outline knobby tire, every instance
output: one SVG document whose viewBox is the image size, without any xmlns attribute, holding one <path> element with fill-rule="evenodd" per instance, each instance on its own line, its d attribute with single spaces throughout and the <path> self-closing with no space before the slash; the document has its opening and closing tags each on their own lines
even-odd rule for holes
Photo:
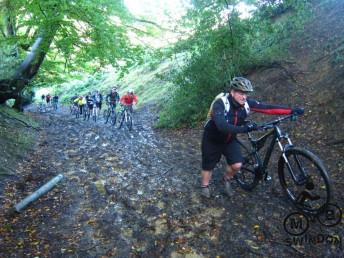
<svg viewBox="0 0 344 258">
<path fill-rule="evenodd" d="M 296 147 L 293 147 L 285 151 L 285 158 L 281 157 L 278 164 L 278 171 L 280 183 L 284 192 L 290 201 L 299 209 L 306 213 L 314 214 L 318 214 L 325 210 L 331 199 L 332 192 L 330 180 L 327 172 L 321 160 L 313 153 L 305 149 Z M 297 180 L 294 179 L 292 175 L 296 176 Z"/>
<path fill-rule="evenodd" d="M 243 161 L 241 169 L 235 176 L 235 178 L 241 188 L 245 190 L 250 191 L 254 189 L 257 185 L 259 181 L 260 177 L 260 176 L 257 170 L 258 160 L 258 159 L 255 152 L 245 145 L 242 141 L 238 140 L 239 144 L 240 144 L 243 157 Z"/>
</svg>

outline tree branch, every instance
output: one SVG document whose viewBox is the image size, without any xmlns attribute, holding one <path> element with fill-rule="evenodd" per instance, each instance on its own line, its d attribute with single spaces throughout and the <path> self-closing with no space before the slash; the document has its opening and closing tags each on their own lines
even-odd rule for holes
<svg viewBox="0 0 344 258">
<path fill-rule="evenodd" d="M 155 22 L 143 19 L 135 19 L 135 21 L 142 23 L 147 23 L 155 26 L 161 30 L 169 31 L 173 31 L 171 29 L 165 28 L 156 23 Z"/>
<path fill-rule="evenodd" d="M 145 31 L 130 25 L 124 25 L 125 27 L 130 28 L 134 30 L 144 34 L 149 35 L 149 33 Z"/>
<path fill-rule="evenodd" d="M 38 4 L 40 10 L 44 16 L 46 19 L 47 17 L 40 4 Z"/>
</svg>

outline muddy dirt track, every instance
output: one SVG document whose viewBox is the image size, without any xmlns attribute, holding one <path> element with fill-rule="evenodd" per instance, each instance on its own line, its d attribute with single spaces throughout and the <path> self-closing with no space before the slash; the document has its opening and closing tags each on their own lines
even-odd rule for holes
<svg viewBox="0 0 344 258">
<path fill-rule="evenodd" d="M 300 237 L 293 237 L 285 231 L 283 222 L 286 217 L 295 210 L 284 197 L 276 178 L 271 182 L 261 184 L 252 192 L 245 192 L 235 185 L 236 196 L 231 199 L 225 196 L 221 182 L 221 166 L 216 169 L 212 185 L 212 198 L 206 201 L 200 197 L 200 129 L 169 131 L 153 129 L 152 125 L 155 121 L 157 112 L 151 105 L 136 111 L 133 131 L 113 129 L 102 120 L 96 122 L 77 120 L 66 112 L 50 113 L 30 113 L 41 121 L 41 132 L 34 152 L 18 166 L 18 180 L 8 182 L 1 197 L 0 224 L 0 257 L 271 257 L 343 257 L 343 224 L 332 227 L 325 227 L 316 220 L 310 221 L 308 230 Z M 51 191 L 32 204 L 20 214 L 9 216 L 8 212 L 12 206 L 60 172 L 65 178 Z"/>
</svg>

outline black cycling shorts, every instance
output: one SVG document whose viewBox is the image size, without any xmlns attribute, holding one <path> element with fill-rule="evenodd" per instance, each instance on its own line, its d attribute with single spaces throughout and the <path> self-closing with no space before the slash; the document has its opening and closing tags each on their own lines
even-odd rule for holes
<svg viewBox="0 0 344 258">
<path fill-rule="evenodd" d="M 203 134 L 201 149 L 202 153 L 202 170 L 213 170 L 218 162 L 220 161 L 222 155 L 224 155 L 226 159 L 227 164 L 230 165 L 237 163 L 242 163 L 243 159 L 238 141 L 234 137 L 229 143 L 219 143 L 215 142 L 208 138 L 206 134 Z"/>
</svg>

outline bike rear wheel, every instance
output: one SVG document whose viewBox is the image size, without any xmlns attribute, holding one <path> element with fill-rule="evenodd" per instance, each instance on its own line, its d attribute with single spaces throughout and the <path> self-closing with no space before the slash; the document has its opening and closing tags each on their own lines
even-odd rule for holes
<svg viewBox="0 0 344 258">
<path fill-rule="evenodd" d="M 320 213 L 326 208 L 330 201 L 332 193 L 331 186 L 328 174 L 321 160 L 313 153 L 305 149 L 295 147 L 285 150 L 285 157 L 281 156 L 279 160 L 278 169 L 279 179 L 283 190 L 291 202 L 299 209 L 307 213 L 316 214 Z"/>
<path fill-rule="evenodd" d="M 241 188 L 245 190 L 250 191 L 254 188 L 255 188 L 259 181 L 258 167 L 259 161 L 256 152 L 255 152 L 248 147 L 242 142 L 238 140 L 239 144 L 240 144 L 243 157 L 243 161 L 241 169 L 235 176 L 235 178 Z"/>
</svg>

